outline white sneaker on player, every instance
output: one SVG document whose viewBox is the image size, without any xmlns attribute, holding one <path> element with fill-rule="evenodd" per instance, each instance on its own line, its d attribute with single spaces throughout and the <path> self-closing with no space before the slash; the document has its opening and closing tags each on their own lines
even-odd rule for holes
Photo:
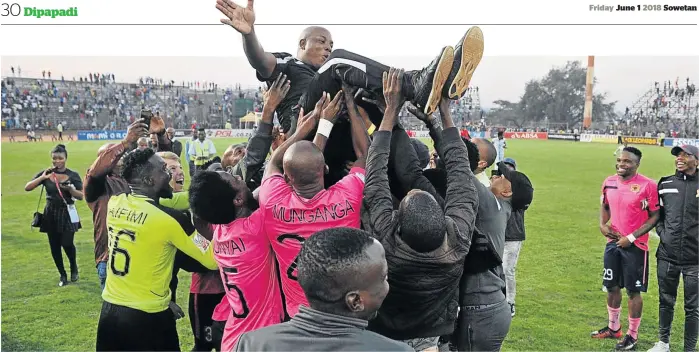
<svg viewBox="0 0 699 352">
<path fill-rule="evenodd" d="M 663 341 L 659 341 L 655 343 L 655 344 L 652 348 L 647 351 L 650 352 L 670 352 L 670 348 L 669 343 L 661 342 Z"/>
</svg>

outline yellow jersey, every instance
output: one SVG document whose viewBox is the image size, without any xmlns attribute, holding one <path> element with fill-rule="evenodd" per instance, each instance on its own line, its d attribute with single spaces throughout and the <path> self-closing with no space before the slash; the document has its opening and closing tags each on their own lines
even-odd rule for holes
<svg viewBox="0 0 699 352">
<path fill-rule="evenodd" d="M 209 241 L 197 233 L 189 218 L 182 212 L 165 207 L 144 196 L 132 194 L 122 194 L 110 198 L 108 207 L 107 222 L 109 242 L 109 256 L 107 266 L 107 278 L 102 297 L 107 302 L 128 307 L 150 313 L 162 312 L 168 308 L 171 295 L 169 285 L 172 275 L 174 261 L 177 248 L 209 269 L 216 270 L 217 266 Z"/>
<path fill-rule="evenodd" d="M 178 192 L 173 193 L 173 198 L 167 199 L 161 198 L 159 202 L 160 205 L 177 210 L 185 211 L 189 209 L 188 191 L 184 191 Z"/>
</svg>

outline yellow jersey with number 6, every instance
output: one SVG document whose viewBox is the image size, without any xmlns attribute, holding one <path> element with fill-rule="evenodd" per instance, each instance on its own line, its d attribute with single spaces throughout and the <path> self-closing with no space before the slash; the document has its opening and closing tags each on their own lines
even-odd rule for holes
<svg viewBox="0 0 699 352">
<path fill-rule="evenodd" d="M 107 221 L 109 243 L 109 256 L 107 266 L 107 278 L 102 297 L 107 302 L 151 313 L 161 312 L 167 309 L 170 299 L 169 285 L 172 275 L 174 261 L 177 248 L 213 271 L 217 268 L 209 241 L 197 233 L 189 218 L 182 212 L 165 207 L 146 197 L 133 194 L 123 194 L 109 198 Z"/>
</svg>

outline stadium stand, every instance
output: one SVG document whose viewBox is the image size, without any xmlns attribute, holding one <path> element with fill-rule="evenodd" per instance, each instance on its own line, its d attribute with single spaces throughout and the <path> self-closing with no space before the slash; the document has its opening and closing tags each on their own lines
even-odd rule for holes
<svg viewBox="0 0 699 352">
<path fill-rule="evenodd" d="M 673 81 L 656 82 L 646 89 L 632 105 L 626 108 L 624 115 L 620 117 L 620 122 L 629 121 L 638 136 L 652 130 L 673 132 L 683 135 L 697 135 L 697 121 L 699 117 L 699 98 L 696 94 L 696 84 L 688 78 L 682 83 L 679 77 Z"/>
<path fill-rule="evenodd" d="M 148 77 L 139 79 L 139 83 L 127 83 L 115 82 L 113 75 L 90 74 L 89 78 L 80 77 L 76 80 L 9 77 L 2 80 L 2 130 L 55 130 L 60 121 L 64 129 L 81 130 L 97 129 L 116 130 L 124 129 L 137 116 L 140 109 L 144 107 L 160 113 L 169 125 L 179 128 L 189 128 L 193 123 L 208 128 L 222 128 L 228 120 L 235 127 L 239 118 L 252 111 L 261 112 L 262 102 L 262 95 L 260 87 L 244 88 L 238 85 L 234 88 L 220 89 L 216 84 L 209 82 L 183 82 L 176 86 L 174 81 L 165 82 Z"/>
</svg>

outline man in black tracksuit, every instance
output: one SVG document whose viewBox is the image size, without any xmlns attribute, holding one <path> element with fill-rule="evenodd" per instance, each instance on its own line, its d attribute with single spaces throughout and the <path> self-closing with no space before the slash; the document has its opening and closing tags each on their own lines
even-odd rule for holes
<svg viewBox="0 0 699 352">
<path fill-rule="evenodd" d="M 431 193 L 418 189 L 411 190 L 401 201 L 398 210 L 394 210 L 392 196 L 389 186 L 388 162 L 391 145 L 392 130 L 401 106 L 400 99 L 392 99 L 388 96 L 393 91 L 385 90 L 387 108 L 379 129 L 374 136 L 368 155 L 364 204 L 368 209 L 373 230 L 372 235 L 384 245 L 389 270 L 388 281 L 391 288 L 379 311 L 378 316 L 370 322 L 369 329 L 390 338 L 405 342 L 417 351 L 437 350 L 439 337 L 453 332 L 458 304 L 459 281 L 464 268 L 464 261 L 469 249 L 478 201 L 474 185 L 475 179 L 469 167 L 467 150 L 448 112 L 448 99 L 440 104 L 444 129 L 442 137 L 445 164 L 448 178 L 444 210 Z M 407 139 L 405 149 L 419 170 L 417 155 Z"/>
<path fill-rule="evenodd" d="M 656 228 L 660 241 L 656 255 L 658 262 L 657 270 L 659 290 L 659 341 L 651 351 L 669 351 L 669 340 L 680 276 L 682 275 L 684 282 L 684 296 L 685 322 L 684 351 L 696 351 L 697 337 L 699 330 L 699 256 L 698 252 L 699 232 L 698 224 L 699 220 L 699 192 L 697 180 L 697 158 L 699 151 L 697 147 L 689 145 L 675 146 L 671 152 L 675 156 L 676 174 L 660 178 L 658 186 L 661 216 Z"/>
</svg>

